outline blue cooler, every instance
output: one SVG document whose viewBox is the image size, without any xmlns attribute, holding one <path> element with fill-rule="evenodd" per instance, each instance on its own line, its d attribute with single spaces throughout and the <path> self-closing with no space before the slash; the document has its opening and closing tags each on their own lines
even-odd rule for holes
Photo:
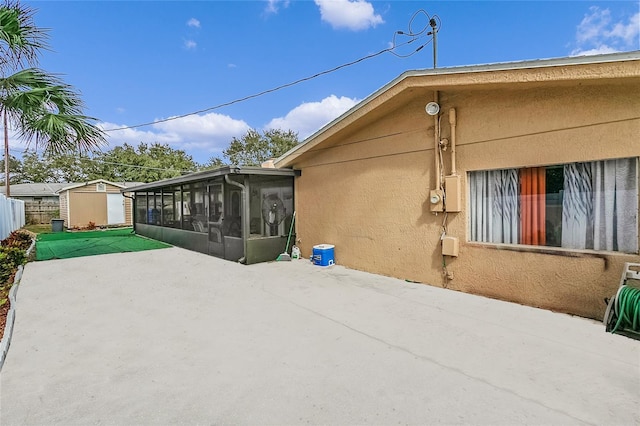
<svg viewBox="0 0 640 426">
<path fill-rule="evenodd" d="M 334 245 L 326 244 L 321 244 L 313 246 L 313 253 L 312 260 L 314 265 L 325 266 L 329 266 L 334 264 Z"/>
</svg>

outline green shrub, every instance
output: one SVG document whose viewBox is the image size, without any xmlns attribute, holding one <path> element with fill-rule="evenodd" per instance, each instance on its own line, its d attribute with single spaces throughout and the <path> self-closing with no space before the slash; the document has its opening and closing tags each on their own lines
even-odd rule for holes
<svg viewBox="0 0 640 426">
<path fill-rule="evenodd" d="M 15 247 L 20 248 L 25 250 L 29 248 L 32 242 L 32 238 L 27 232 L 14 231 L 5 239 L 0 242 L 0 246 L 5 247 Z"/>
<path fill-rule="evenodd" d="M 3 285 L 7 283 L 19 265 L 23 263 L 20 259 L 25 259 L 24 251 L 16 248 L 10 248 L 0 247 L 0 285 Z"/>
<path fill-rule="evenodd" d="M 30 235 L 24 232 L 14 231 L 4 240 L 0 241 L 0 286 L 4 287 L 6 285 L 17 269 L 19 265 L 23 265 L 27 261 L 26 252 L 30 245 L 32 240 Z"/>
</svg>

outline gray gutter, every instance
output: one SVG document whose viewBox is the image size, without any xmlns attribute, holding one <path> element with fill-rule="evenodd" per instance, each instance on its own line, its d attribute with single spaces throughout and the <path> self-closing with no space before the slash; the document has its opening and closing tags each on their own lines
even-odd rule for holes
<svg viewBox="0 0 640 426">
<path fill-rule="evenodd" d="M 294 154 L 334 125 L 353 114 L 383 93 L 407 78 L 427 76 L 449 75 L 498 71 L 531 69 L 588 64 L 593 64 L 640 60 L 640 50 L 636 51 L 588 56 L 581 56 L 547 59 L 542 59 L 486 64 L 425 69 L 406 71 L 365 98 L 353 107 L 309 136 L 301 143 L 291 149 L 274 161 L 276 166 L 287 157 Z"/>
<path fill-rule="evenodd" d="M 281 169 L 254 167 L 225 166 L 217 169 L 191 173 L 183 176 L 158 181 L 133 187 L 122 189 L 121 192 L 137 192 L 152 189 L 156 189 L 168 186 L 190 183 L 214 178 L 231 174 L 242 175 L 288 176 L 295 176 L 295 171 L 291 169 Z"/>
</svg>

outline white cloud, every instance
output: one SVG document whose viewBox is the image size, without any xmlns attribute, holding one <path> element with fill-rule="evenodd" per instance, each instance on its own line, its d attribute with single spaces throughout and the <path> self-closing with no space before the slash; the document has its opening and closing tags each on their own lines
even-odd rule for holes
<svg viewBox="0 0 640 426">
<path fill-rule="evenodd" d="M 186 24 L 187 26 L 196 28 L 200 28 L 201 25 L 199 20 L 195 18 L 192 18 L 188 20 Z"/>
<path fill-rule="evenodd" d="M 613 53 L 619 52 L 618 50 L 605 45 L 596 48 L 585 50 L 575 50 L 572 52 L 572 56 L 586 56 Z"/>
<path fill-rule="evenodd" d="M 576 47 L 570 54 L 574 56 L 583 55 L 590 55 L 640 49 L 640 12 L 628 18 L 628 22 L 624 19 L 614 22 L 609 9 L 601 9 L 593 5 L 577 27 L 576 38 Z"/>
<path fill-rule="evenodd" d="M 20 138 L 20 133 L 14 130 L 10 127 L 8 133 L 8 143 L 11 156 L 21 157 L 22 152 L 26 150 L 27 148 L 32 150 L 36 148 L 34 143 L 28 143 L 24 138 Z M 3 155 L 0 159 L 4 159 Z"/>
<path fill-rule="evenodd" d="M 281 7 L 286 9 L 289 5 L 290 1 L 288 0 L 267 0 L 267 5 L 265 8 L 265 12 L 269 14 L 274 14 L 278 12 Z"/>
<path fill-rule="evenodd" d="M 228 66 L 226 67 L 231 68 L 236 68 L 237 66 L 236 64 L 230 63 L 226 65 Z"/>
<path fill-rule="evenodd" d="M 265 129 L 273 129 L 292 130 L 298 133 L 300 139 L 304 139 L 312 134 L 323 126 L 342 114 L 359 102 L 359 100 L 346 97 L 338 97 L 333 94 L 319 102 L 309 102 L 303 103 L 290 111 L 286 116 L 272 119 L 265 127 Z"/>
<path fill-rule="evenodd" d="M 117 106 L 116 111 L 118 114 L 122 114 L 126 112 L 126 109 L 122 107 L 118 107 Z"/>
<path fill-rule="evenodd" d="M 164 122 L 159 122 L 144 128 L 117 130 L 107 132 L 107 139 L 109 143 L 109 148 L 127 143 L 136 146 L 142 142 L 150 144 L 156 142 L 169 145 L 176 149 L 181 149 L 186 151 L 199 150 L 210 152 L 218 152 L 227 147 L 233 137 L 240 137 L 249 129 L 249 125 L 242 120 L 237 120 L 225 115 L 213 113 L 194 115 Z M 100 127 L 106 130 L 119 128 L 125 126 L 112 123 L 99 123 Z"/>
<path fill-rule="evenodd" d="M 197 47 L 197 43 L 195 41 L 191 40 L 185 40 L 184 43 L 184 47 L 188 50 L 193 50 Z"/>
<path fill-rule="evenodd" d="M 167 144 L 175 149 L 181 149 L 194 156 L 195 161 L 205 162 L 210 156 L 221 155 L 222 150 L 227 148 L 233 137 L 241 138 L 252 126 L 243 120 L 233 118 L 227 115 L 212 113 L 189 116 L 162 122 L 157 121 L 153 124 L 145 127 L 110 131 L 106 131 L 108 144 L 105 150 L 127 143 L 137 147 L 141 142 L 149 144 L 156 143 Z M 332 95 L 318 102 L 309 102 L 303 103 L 291 110 L 286 116 L 272 119 L 264 129 L 275 129 L 292 130 L 298 133 L 301 139 L 305 138 L 355 105 L 359 100 L 346 97 L 339 97 Z M 121 128 L 127 125 L 103 122 L 97 125 L 105 130 Z"/>
<path fill-rule="evenodd" d="M 355 31 L 363 30 L 384 23 L 382 17 L 374 11 L 372 4 L 364 0 L 315 0 L 316 5 L 319 7 L 322 20 L 330 24 L 333 28 L 338 29 L 344 28 Z"/>
</svg>

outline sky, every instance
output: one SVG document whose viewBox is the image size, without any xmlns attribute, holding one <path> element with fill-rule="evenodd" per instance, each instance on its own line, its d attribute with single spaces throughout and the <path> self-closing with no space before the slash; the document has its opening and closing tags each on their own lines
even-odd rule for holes
<svg viewBox="0 0 640 426">
<path fill-rule="evenodd" d="M 107 131 L 108 149 L 124 144 L 165 143 L 190 155 L 200 164 L 220 155 L 234 137 L 239 138 L 251 128 L 262 132 L 269 129 L 294 130 L 301 141 L 407 70 L 433 68 L 433 49 L 427 31 L 430 17 L 437 20 L 437 68 L 640 50 L 640 1 L 388 1 L 338 0 L 184 1 L 21 1 L 36 10 L 35 25 L 49 29 L 49 51 L 42 52 L 39 67 L 57 74 L 81 93 L 88 115 L 96 119 L 95 123 Z M 27 142 L 11 138 L 11 154 L 20 158 Z M 411 44 L 406 33 L 423 33 Z"/>
</svg>

